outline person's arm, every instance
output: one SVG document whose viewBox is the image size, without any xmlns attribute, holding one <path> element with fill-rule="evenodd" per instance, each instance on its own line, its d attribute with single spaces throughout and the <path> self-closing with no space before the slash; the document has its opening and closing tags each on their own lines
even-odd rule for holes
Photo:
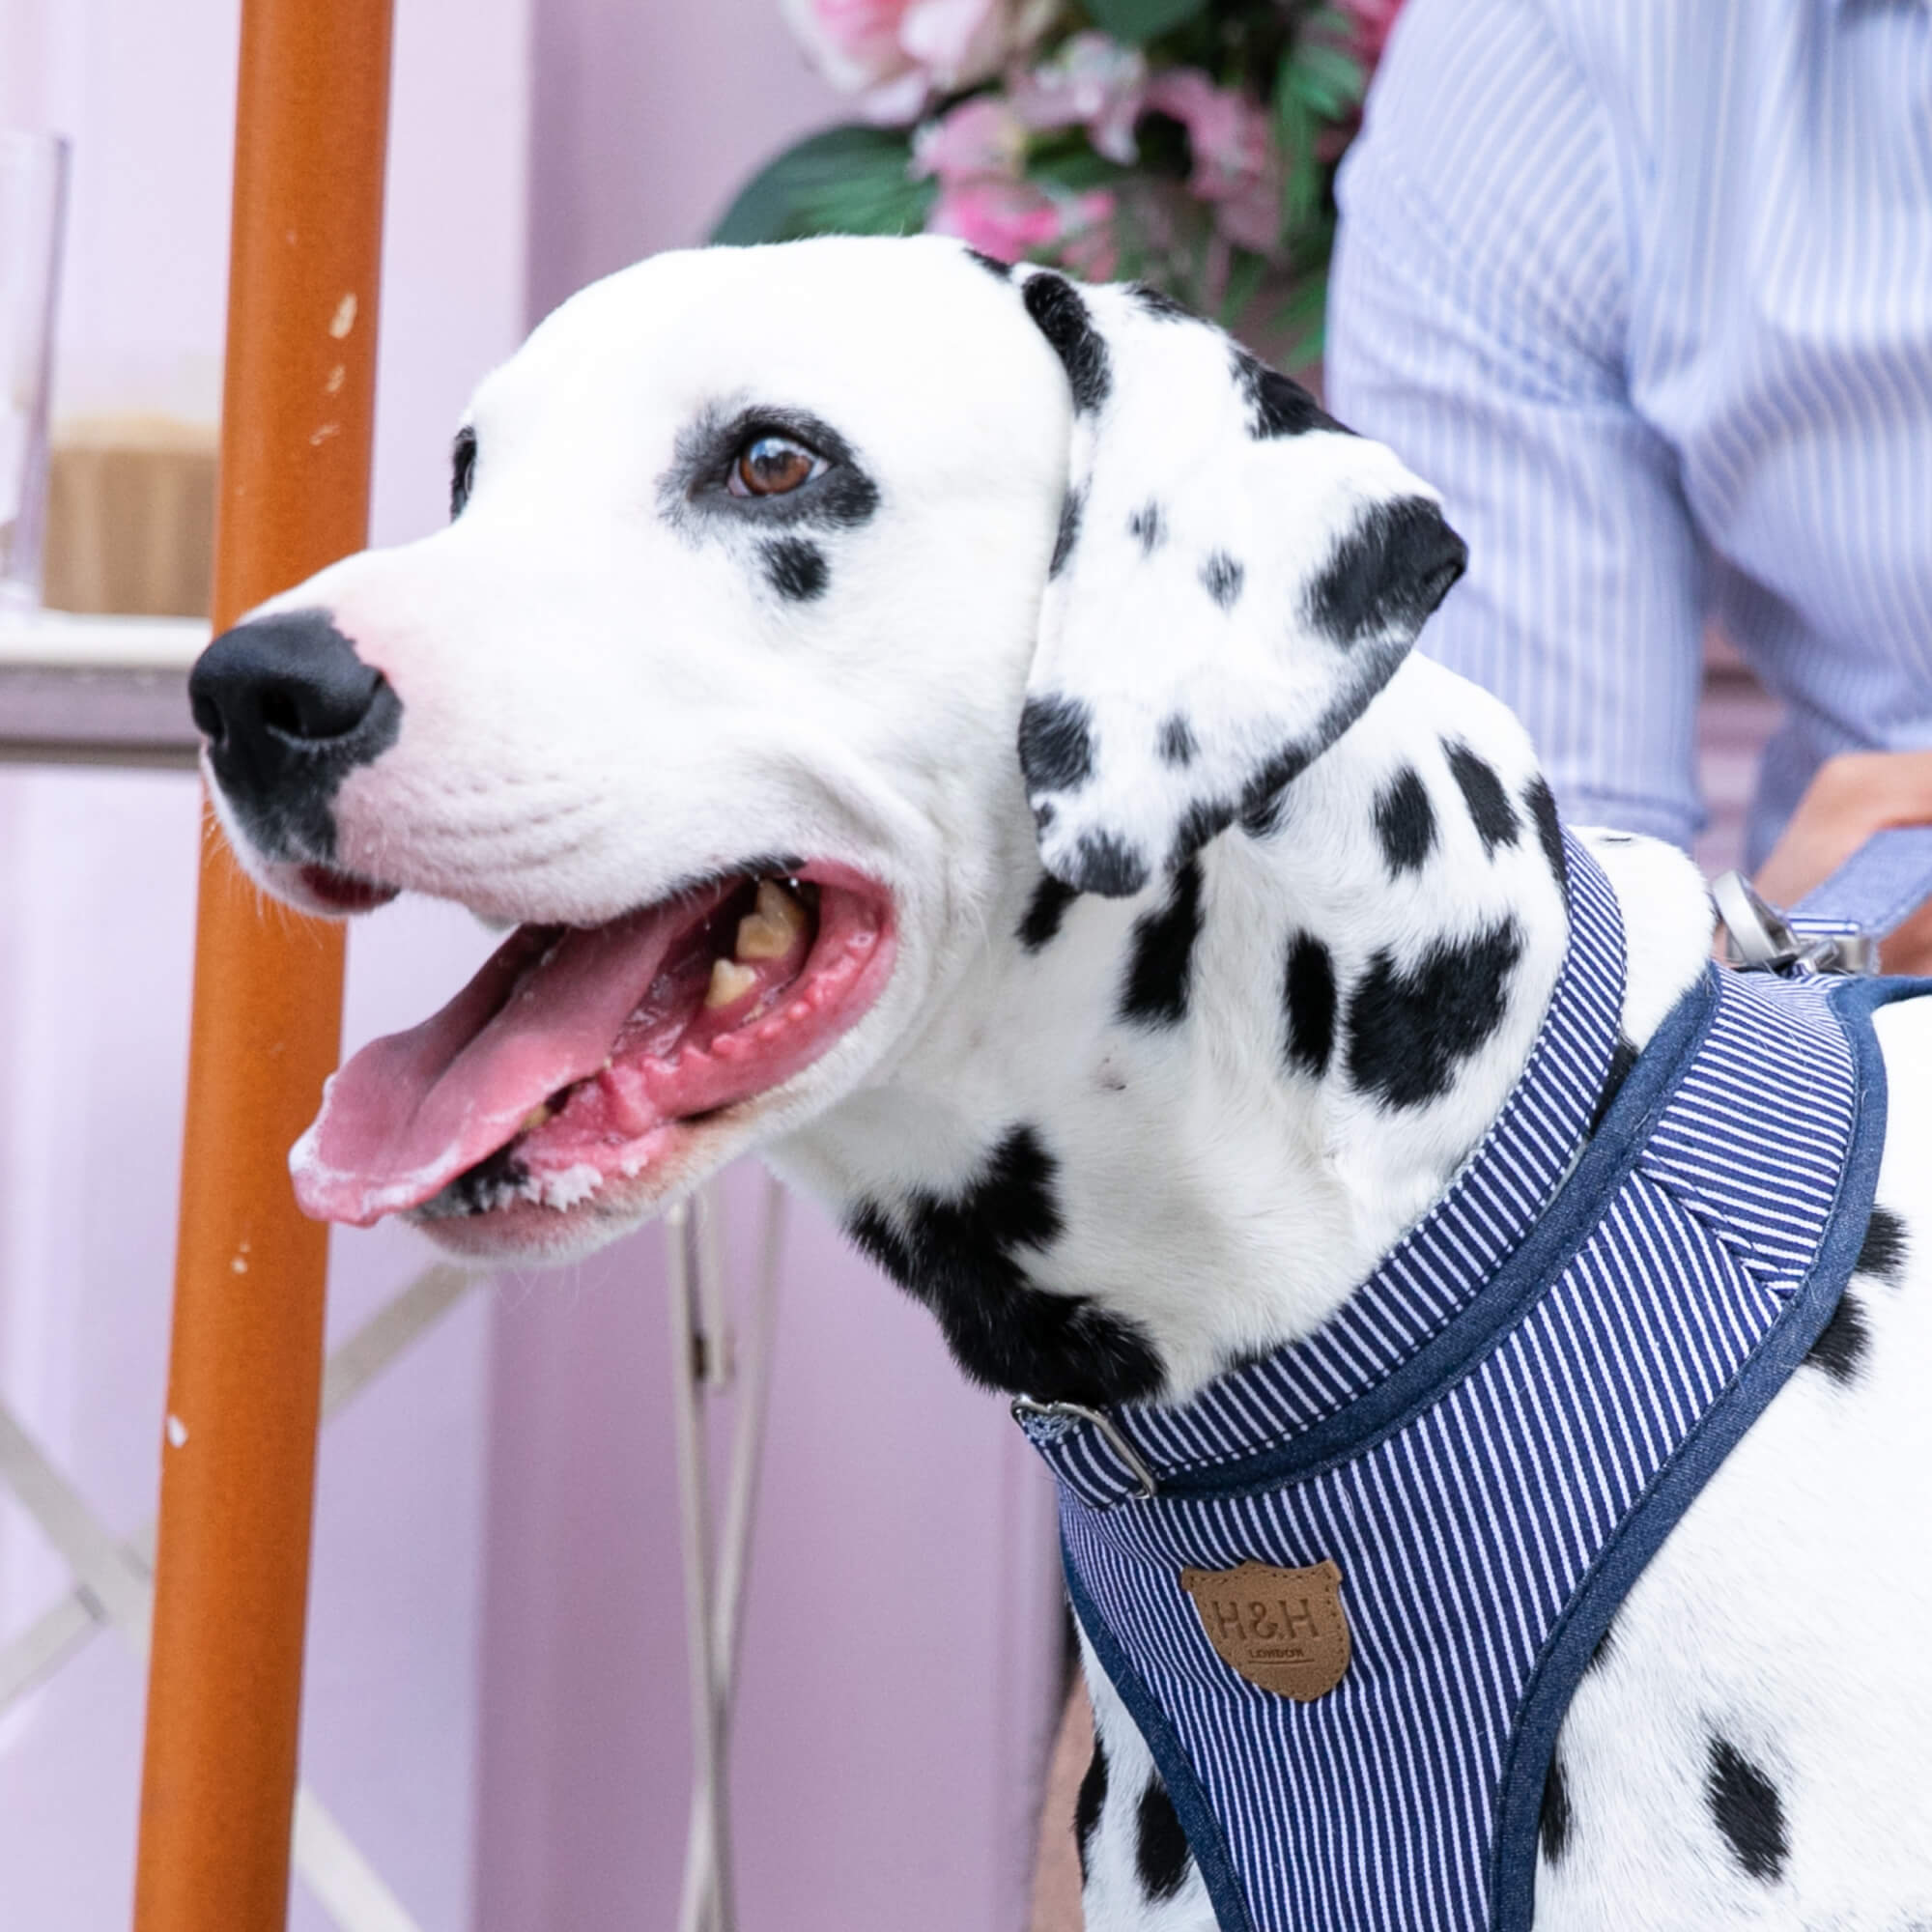
<svg viewBox="0 0 1932 1932">
<path fill-rule="evenodd" d="M 1693 716 L 1701 670 L 1702 560 L 1668 446 L 1633 411 L 1624 383 L 1632 225 L 1614 119 L 1620 105 L 1532 0 L 1408 0 L 1371 96 L 1366 128 L 1343 168 L 1341 235 L 1331 289 L 1326 372 L 1329 406 L 1345 424 L 1383 440 L 1444 495 L 1447 517 L 1469 543 L 1470 569 L 1425 631 L 1420 647 L 1502 696 L 1527 724 L 1567 815 L 1688 842 L 1702 819 L 1694 774 Z"/>
</svg>

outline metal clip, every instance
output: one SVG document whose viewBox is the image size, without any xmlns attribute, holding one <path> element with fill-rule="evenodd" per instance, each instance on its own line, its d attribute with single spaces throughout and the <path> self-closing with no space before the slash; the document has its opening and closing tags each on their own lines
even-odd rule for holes
<svg viewBox="0 0 1932 1932">
<path fill-rule="evenodd" d="M 1741 873 L 1732 869 L 1712 882 L 1711 895 L 1728 934 L 1731 962 L 1744 969 L 1785 973 L 1799 968 L 1822 974 L 1869 975 L 1879 972 L 1879 939 L 1851 922 L 1788 916 L 1762 897 Z"/>
<path fill-rule="evenodd" d="M 1015 1420 L 1023 1425 L 1027 1416 L 1081 1421 L 1094 1427 L 1137 1482 L 1142 1499 L 1150 1499 L 1157 1494 L 1157 1485 L 1151 1468 L 1129 1441 L 1113 1419 L 1103 1411 L 1069 1402 L 1042 1402 L 1026 1395 L 1014 1396 L 1009 1408 Z"/>
</svg>

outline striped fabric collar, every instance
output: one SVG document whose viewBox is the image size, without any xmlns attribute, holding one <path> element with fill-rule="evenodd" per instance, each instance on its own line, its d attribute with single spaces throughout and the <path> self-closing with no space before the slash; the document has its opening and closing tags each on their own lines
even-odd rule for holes
<svg viewBox="0 0 1932 1932">
<path fill-rule="evenodd" d="M 1093 1508 L 1151 1492 L 1186 1492 L 1264 1455 L 1278 1459 L 1288 1447 L 1304 1472 L 1342 1453 L 1359 1435 L 1360 1411 L 1469 1305 L 1534 1227 L 1590 1135 L 1620 1032 L 1625 968 L 1623 929 L 1614 893 L 1587 850 L 1565 834 L 1571 944 L 1523 1073 L 1481 1144 L 1437 1203 L 1407 1232 L 1328 1321 L 1310 1335 L 1221 1376 L 1179 1406 L 1124 1406 L 1106 1416 L 1016 1403 L 1015 1417 L 1062 1481 Z"/>
</svg>

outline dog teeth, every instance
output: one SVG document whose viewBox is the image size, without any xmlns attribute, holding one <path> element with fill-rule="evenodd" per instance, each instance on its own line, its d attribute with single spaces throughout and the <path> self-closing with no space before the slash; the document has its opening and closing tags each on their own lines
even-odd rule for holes
<svg viewBox="0 0 1932 1932">
<path fill-rule="evenodd" d="M 547 1103 L 540 1103 L 529 1110 L 520 1123 L 520 1132 L 532 1132 L 546 1124 L 554 1116 L 554 1110 Z"/>
<path fill-rule="evenodd" d="M 738 923 L 734 956 L 739 960 L 765 960 L 787 957 L 807 932 L 808 920 L 805 910 L 785 888 L 772 879 L 759 881 L 753 911 Z"/>
<path fill-rule="evenodd" d="M 714 962 L 704 1004 L 708 1009 L 723 1009 L 738 1001 L 757 983 L 758 976 L 753 968 L 730 959 L 720 958 Z"/>
</svg>

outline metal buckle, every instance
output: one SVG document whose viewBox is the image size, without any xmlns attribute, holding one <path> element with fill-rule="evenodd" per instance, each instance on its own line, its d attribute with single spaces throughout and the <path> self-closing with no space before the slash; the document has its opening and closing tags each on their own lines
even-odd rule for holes
<svg viewBox="0 0 1932 1932">
<path fill-rule="evenodd" d="M 1789 916 L 1763 898 L 1741 873 L 1732 869 L 1712 882 L 1711 895 L 1728 936 L 1728 950 L 1732 963 L 1746 970 L 1768 970 L 1783 974 L 1799 968 L 1822 974 L 1871 975 L 1880 972 L 1878 937 L 1850 922 Z"/>
<path fill-rule="evenodd" d="M 1157 1495 L 1157 1485 L 1151 1468 L 1121 1431 L 1117 1423 L 1105 1412 L 1070 1402 L 1042 1402 L 1023 1394 L 1013 1397 L 1009 1409 L 1017 1423 L 1027 1416 L 1082 1421 L 1094 1427 L 1136 1480 L 1142 1499 L 1150 1499 Z"/>
</svg>

